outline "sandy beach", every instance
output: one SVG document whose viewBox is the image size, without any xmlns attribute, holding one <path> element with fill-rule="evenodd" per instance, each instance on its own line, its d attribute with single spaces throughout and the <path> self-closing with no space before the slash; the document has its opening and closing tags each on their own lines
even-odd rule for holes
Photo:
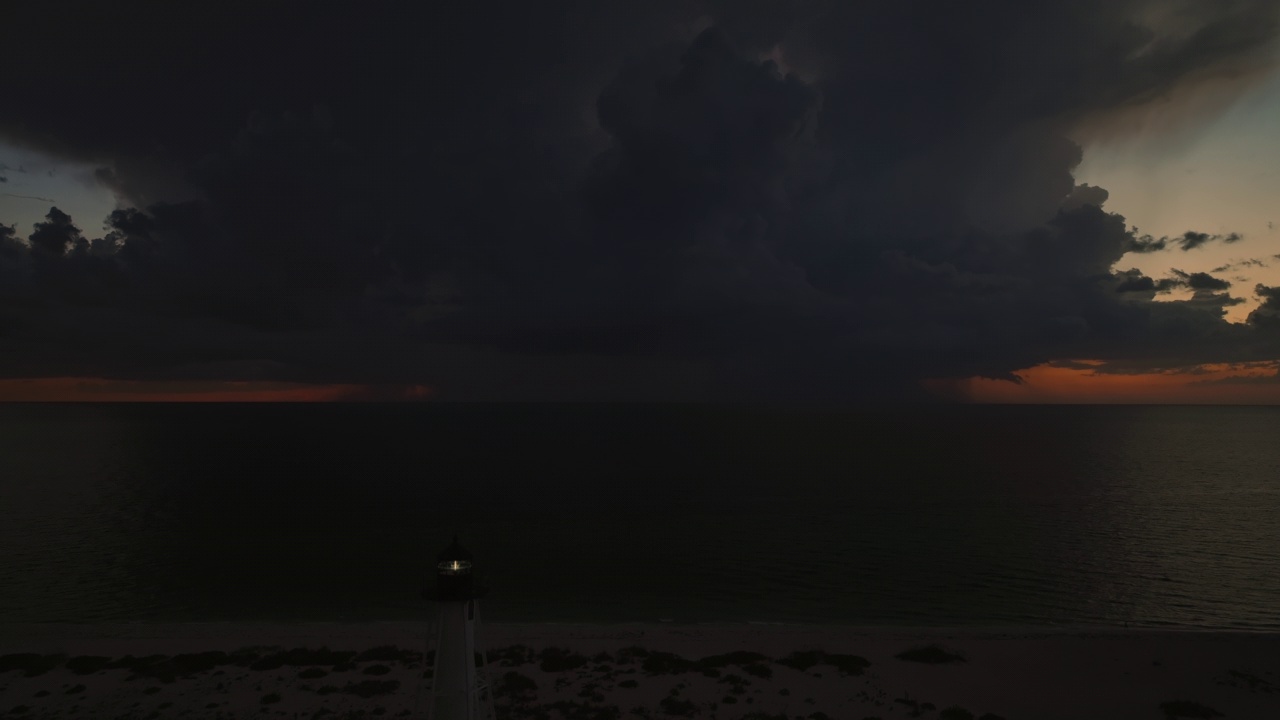
<svg viewBox="0 0 1280 720">
<path fill-rule="evenodd" d="M 1280 635 L 1211 632 L 892 629 L 775 625 L 493 625 L 481 627 L 499 718 L 661 718 L 666 717 L 804 719 L 906 718 L 1040 720 L 1211 718 L 1258 720 L 1280 717 Z M 267 625 L 239 623 L 0 626 L 0 714 L 32 718 L 347 718 L 423 716 L 426 710 L 422 679 L 425 623 Z"/>
</svg>

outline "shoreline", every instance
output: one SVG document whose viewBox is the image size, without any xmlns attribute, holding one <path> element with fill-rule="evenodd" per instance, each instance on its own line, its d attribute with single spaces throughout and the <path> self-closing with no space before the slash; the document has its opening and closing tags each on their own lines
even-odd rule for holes
<svg viewBox="0 0 1280 720">
<path fill-rule="evenodd" d="M 894 628 L 842 625 L 619 623 L 482 623 L 476 644 L 486 652 L 498 697 L 499 717 L 520 718 L 780 718 L 970 718 L 974 720 L 1077 720 L 1084 717 L 1123 720 L 1167 717 L 1166 708 L 1208 708 L 1232 720 L 1280 717 L 1280 633 L 1080 627 Z M 30 678 L 20 669 L 0 670 L 0 714 L 22 706 L 24 717 L 280 717 L 393 717 L 420 712 L 426 622 L 0 624 L 0 653 L 12 667 L 45 664 Z M 923 660 L 908 652 L 930 647 Z"/>
</svg>

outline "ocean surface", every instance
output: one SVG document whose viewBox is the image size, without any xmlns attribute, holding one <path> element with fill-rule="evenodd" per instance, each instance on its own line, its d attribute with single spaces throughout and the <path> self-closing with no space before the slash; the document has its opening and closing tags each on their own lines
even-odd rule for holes
<svg viewBox="0 0 1280 720">
<path fill-rule="evenodd" d="M 847 410 L 638 405 L 97 405 L 0 405 L 0 622 L 57 622 L 224 620 L 336 621 L 399 620 L 426 616 L 420 593 L 438 553 L 456 531 L 492 590 L 484 602 L 485 619 L 497 621 L 823 622 L 890 626 L 1135 626 L 1280 630 L 1280 407 L 953 406 Z"/>
</svg>

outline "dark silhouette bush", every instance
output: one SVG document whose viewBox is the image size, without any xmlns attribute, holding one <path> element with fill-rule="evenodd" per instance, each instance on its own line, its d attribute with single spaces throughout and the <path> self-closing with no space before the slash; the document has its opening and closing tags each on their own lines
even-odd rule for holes
<svg viewBox="0 0 1280 720">
<path fill-rule="evenodd" d="M 499 680 L 495 689 L 495 697 L 508 698 L 518 702 L 527 702 L 536 698 L 538 687 L 536 681 L 529 677 L 514 671 L 508 671 Z"/>
<path fill-rule="evenodd" d="M 361 653 L 355 658 L 356 662 L 376 661 L 383 662 L 418 662 L 422 660 L 422 654 L 412 650 L 403 650 L 393 645 L 387 645 L 371 648 Z"/>
<path fill-rule="evenodd" d="M 488 652 L 488 656 L 491 662 L 496 662 L 501 666 L 508 667 L 534 663 L 535 654 L 532 648 L 521 644 L 517 644 Z"/>
<path fill-rule="evenodd" d="M 563 672 L 577 669 L 586 665 L 588 661 L 586 656 L 561 648 L 549 647 L 542 650 L 539 655 L 540 661 L 540 669 L 545 672 Z"/>
<path fill-rule="evenodd" d="M 972 712 L 960 706 L 951 706 L 940 711 L 939 716 L 940 720 L 974 720 L 974 716 Z"/>
<path fill-rule="evenodd" d="M 65 656 L 61 655 L 42 655 L 30 653 L 21 653 L 0 656 L 0 673 L 12 671 L 22 671 L 25 677 L 35 677 L 46 673 L 63 663 Z"/>
<path fill-rule="evenodd" d="M 691 717 L 699 712 L 696 704 L 691 701 L 668 696 L 664 698 L 660 701 L 660 706 L 663 712 L 669 715 L 687 717 Z"/>
<path fill-rule="evenodd" d="M 88 675 L 106 669 L 110 664 L 110 658 L 99 656 L 78 656 L 67 661 L 66 666 L 76 674 L 81 675 Z"/>
<path fill-rule="evenodd" d="M 914 648 L 904 651 L 895 656 L 900 660 L 930 664 L 962 663 L 966 661 L 963 655 L 949 652 L 936 645 L 930 645 Z"/>
<path fill-rule="evenodd" d="M 387 680 L 383 681 L 371 680 L 366 680 L 356 683 L 349 683 L 342 689 L 342 693 L 355 695 L 362 698 L 369 698 L 378 695 L 383 695 L 395 692 L 400 687 L 400 682 L 396 680 Z"/>
</svg>

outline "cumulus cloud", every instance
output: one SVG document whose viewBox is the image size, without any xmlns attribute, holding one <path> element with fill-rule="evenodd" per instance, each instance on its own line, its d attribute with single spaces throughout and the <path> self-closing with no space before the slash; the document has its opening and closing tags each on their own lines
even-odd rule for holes
<svg viewBox="0 0 1280 720">
<path fill-rule="evenodd" d="M 43 151 L 97 163 L 100 179 L 135 207 L 111 214 L 99 238 L 84 234 L 98 221 L 52 211 L 26 243 L 6 238 L 0 306 L 11 343 L 0 374 L 107 372 L 141 378 L 191 373 L 217 377 L 251 365 L 263 380 L 430 383 L 445 397 L 901 397 L 926 377 L 1010 377 L 1014 370 L 1058 357 L 1091 357 L 1135 363 L 1269 352 L 1267 311 L 1240 328 L 1223 321 L 1230 283 L 1205 272 L 1159 278 L 1111 270 L 1124 254 L 1237 242 L 1239 235 L 1144 236 L 1105 209 L 1107 190 L 1074 182 L 1082 150 L 1070 138 L 1083 125 L 1199 87 L 1210 75 L 1249 73 L 1275 39 L 1278 8 L 1270 1 L 1238 0 L 1151 22 L 1147 0 L 1060 2 L 997 1 L 980 14 L 954 3 L 672 2 L 582 6 L 402 3 L 378 13 L 286 3 L 147 5 L 145 24 L 87 2 L 67 30 L 60 62 L 0 65 L 0 84 L 15 89 L 0 134 Z M 34 2 L 13 10 L 21 26 L 50 26 L 50 10 Z M 39 56 L 38 34 L 19 34 L 8 52 Z M 1191 289 L 1188 301 L 1152 302 L 1157 292 Z M 104 332 L 129 341 L 102 351 Z M 110 76 L 93 70 L 112 57 Z"/>
</svg>

